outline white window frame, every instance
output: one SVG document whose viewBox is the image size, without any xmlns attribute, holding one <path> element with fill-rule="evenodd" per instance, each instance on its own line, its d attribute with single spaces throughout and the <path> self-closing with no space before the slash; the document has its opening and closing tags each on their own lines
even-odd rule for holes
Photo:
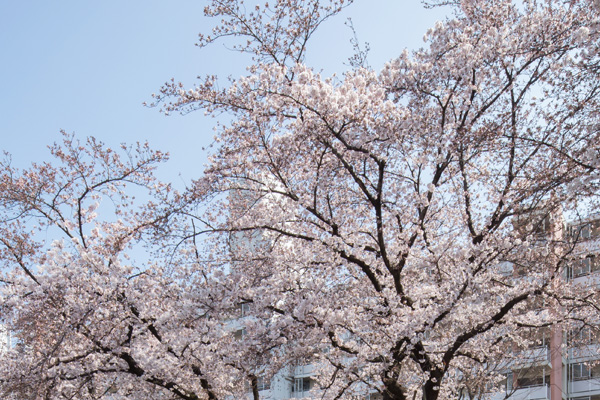
<svg viewBox="0 0 600 400">
<path fill-rule="evenodd" d="M 250 310 L 250 304 L 248 303 L 240 303 L 240 316 L 243 317 L 247 316 Z"/>
<path fill-rule="evenodd" d="M 244 328 L 237 329 L 234 333 L 234 338 L 237 340 L 243 340 L 247 333 L 245 326 Z"/>
<path fill-rule="evenodd" d="M 576 232 L 576 237 L 580 239 L 586 240 L 591 239 L 592 235 L 592 228 L 590 223 L 586 223 L 581 225 L 577 227 Z"/>
<path fill-rule="evenodd" d="M 594 261 L 594 257 L 591 255 L 589 255 L 577 261 L 576 260 L 572 268 L 572 278 L 582 277 L 590 274 L 592 270 L 592 265 Z"/>
<path fill-rule="evenodd" d="M 293 392 L 298 393 L 303 393 L 307 392 L 311 390 L 311 379 L 308 377 L 302 377 L 298 378 L 295 378 L 294 381 Z M 307 387 L 306 391 L 305 387 Z"/>
<path fill-rule="evenodd" d="M 591 378 L 591 370 L 588 364 L 584 362 L 577 363 L 571 364 L 571 377 L 573 381 L 587 380 Z"/>
<path fill-rule="evenodd" d="M 260 376 L 257 379 L 257 385 L 258 391 L 269 390 L 271 385 L 270 379 Z"/>
</svg>

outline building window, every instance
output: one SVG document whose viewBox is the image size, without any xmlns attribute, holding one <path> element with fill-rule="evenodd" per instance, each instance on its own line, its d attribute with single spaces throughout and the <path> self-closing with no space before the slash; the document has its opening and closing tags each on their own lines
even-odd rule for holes
<svg viewBox="0 0 600 400">
<path fill-rule="evenodd" d="M 312 380 L 308 377 L 305 377 L 301 378 L 295 378 L 294 383 L 294 385 L 292 389 L 293 392 L 300 393 L 310 391 L 313 386 L 313 384 Z"/>
<path fill-rule="evenodd" d="M 586 223 L 578 226 L 575 226 L 570 229 L 571 231 L 571 235 L 572 239 L 577 241 L 582 240 L 588 240 L 592 238 L 592 227 L 590 223 Z"/>
<path fill-rule="evenodd" d="M 580 228 L 579 232 L 582 239 L 590 239 L 592 235 L 591 234 L 592 231 L 591 228 L 590 224 L 585 224 Z"/>
<path fill-rule="evenodd" d="M 271 383 L 269 379 L 264 377 L 258 377 L 257 380 L 257 387 L 259 391 L 268 390 L 270 389 Z"/>
<path fill-rule="evenodd" d="M 530 376 L 524 375 L 526 376 L 519 376 L 517 379 L 516 385 L 512 384 L 517 388 L 524 388 L 541 386 L 545 385 L 547 380 L 545 376 L 541 375 L 534 376 Z"/>
<path fill-rule="evenodd" d="M 506 376 L 506 393 L 510 393 L 513 389 L 513 383 L 514 377 L 513 373 L 508 373 Z"/>
<path fill-rule="evenodd" d="M 588 345 L 592 343 L 592 334 L 590 326 L 583 326 L 576 329 L 571 330 L 569 333 L 570 344 L 577 346 L 584 345 Z"/>
<path fill-rule="evenodd" d="M 240 329 L 239 329 L 234 332 L 234 338 L 237 340 L 243 340 L 243 339 L 246 335 L 246 329 L 244 328 Z"/>
<path fill-rule="evenodd" d="M 260 376 L 258 377 L 257 378 L 257 389 L 258 391 L 269 390 L 271 386 L 271 384 L 270 379 Z M 252 387 L 251 382 L 247 381 L 246 382 L 246 390 L 251 392 L 253 390 Z"/>
<path fill-rule="evenodd" d="M 507 382 L 506 386 L 508 394 L 512 390 L 522 389 L 526 388 L 544 386 L 548 384 L 550 380 L 549 371 L 543 366 L 538 366 L 520 370 L 517 372 L 509 373 L 507 376 Z"/>
<path fill-rule="evenodd" d="M 243 317 L 249 315 L 250 308 L 250 304 L 248 303 L 240 303 L 239 306 L 240 316 Z"/>
<path fill-rule="evenodd" d="M 545 216 L 545 217 L 537 222 L 537 223 L 534 227 L 534 231 L 533 233 L 537 235 L 546 235 L 550 232 L 551 228 L 551 223 L 550 218 L 549 216 Z"/>
<path fill-rule="evenodd" d="M 572 364 L 571 367 L 571 373 L 572 379 L 573 381 L 590 379 L 589 378 L 591 377 L 590 372 L 589 366 L 585 363 L 581 363 Z"/>
<path fill-rule="evenodd" d="M 589 255 L 584 258 L 574 261 L 571 267 L 571 278 L 575 278 L 588 275 L 592 272 L 596 270 L 595 266 L 596 262 L 594 255 Z"/>
</svg>

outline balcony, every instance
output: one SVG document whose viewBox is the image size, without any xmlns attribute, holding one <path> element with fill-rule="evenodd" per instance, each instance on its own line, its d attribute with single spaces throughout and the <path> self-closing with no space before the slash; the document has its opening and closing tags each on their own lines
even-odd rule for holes
<svg viewBox="0 0 600 400">
<path fill-rule="evenodd" d="M 309 398 L 313 398 L 312 393 L 307 391 L 308 392 L 292 392 L 292 396 L 294 399 Z"/>
<path fill-rule="evenodd" d="M 529 367 L 534 366 L 547 366 L 551 367 L 551 358 L 550 349 L 546 346 L 541 346 L 533 348 L 519 351 L 520 352 L 515 353 L 515 360 L 511 366 L 512 369 L 520 369 Z"/>
<path fill-rule="evenodd" d="M 298 378 L 303 377 L 308 377 L 312 375 L 313 375 L 316 370 L 316 365 L 312 364 L 308 364 L 310 365 L 301 365 L 294 367 L 293 372 L 294 377 Z"/>
<path fill-rule="evenodd" d="M 595 271 L 590 273 L 584 274 L 571 278 L 572 283 L 579 286 L 585 288 L 590 288 L 594 287 L 596 288 L 600 288 L 600 271 Z"/>
<path fill-rule="evenodd" d="M 581 254 L 579 253 L 588 254 L 596 254 L 600 252 L 600 237 L 594 237 L 592 238 L 588 238 L 581 241 L 576 244 L 576 253 Z"/>
<path fill-rule="evenodd" d="M 575 394 L 580 396 L 594 394 L 600 394 L 600 378 L 591 378 L 593 379 L 578 380 L 570 381 L 568 384 L 568 389 L 570 394 Z M 588 393 L 590 392 L 596 392 L 594 393 Z"/>
<path fill-rule="evenodd" d="M 523 387 L 515 389 L 507 396 L 506 400 L 524 400 L 543 399 L 550 400 L 550 388 L 549 384 L 543 384 L 537 386 Z"/>
<path fill-rule="evenodd" d="M 575 347 L 569 348 L 568 352 L 568 356 L 569 360 L 593 360 L 600 359 L 600 344 L 590 344 L 588 345 L 582 345 Z"/>
</svg>

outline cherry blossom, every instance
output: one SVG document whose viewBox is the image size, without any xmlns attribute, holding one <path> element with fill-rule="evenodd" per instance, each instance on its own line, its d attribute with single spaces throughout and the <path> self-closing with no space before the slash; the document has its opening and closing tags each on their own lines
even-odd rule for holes
<svg viewBox="0 0 600 400">
<path fill-rule="evenodd" d="M 474 0 L 429 2 L 431 6 L 446 6 L 452 14 L 426 32 L 426 48 L 394 56 L 379 72 L 359 62 L 340 75 L 328 77 L 303 62 L 314 30 L 352 2 L 307 0 L 281 0 L 253 7 L 240 0 L 213 0 L 204 13 L 222 19 L 210 35 L 200 36 L 200 48 L 222 39 L 253 58 L 245 76 L 226 82 L 210 75 L 191 88 L 172 80 L 153 99 L 167 113 L 201 110 L 215 117 L 226 113 L 231 119 L 217 130 L 216 146 L 205 172 L 182 194 L 153 178 L 153 168 L 167 157 L 143 145 L 114 151 L 91 139 L 83 145 L 67 134 L 64 144 L 51 147 L 55 160 L 20 172 L 5 162 L 0 176 L 2 288 L 0 302 L 4 322 L 15 335 L 14 346 L 1 356 L 0 389 L 24 398 L 155 398 L 202 399 L 261 398 L 258 381 L 285 376 L 298 364 L 314 366 L 315 393 L 323 399 L 354 399 L 376 391 L 385 399 L 482 397 L 485 387 L 500 385 L 507 370 L 544 330 L 555 336 L 581 324 L 597 328 L 598 290 L 568 281 L 566 271 L 577 261 L 582 238 L 565 228 L 592 214 L 598 203 L 599 132 L 599 20 L 597 1 Z M 144 261 L 136 257 L 141 248 L 149 255 Z"/>
</svg>

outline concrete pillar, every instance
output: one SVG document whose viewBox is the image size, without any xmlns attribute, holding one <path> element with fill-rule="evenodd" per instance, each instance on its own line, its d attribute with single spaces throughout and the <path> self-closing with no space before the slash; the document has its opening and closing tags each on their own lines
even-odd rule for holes
<svg viewBox="0 0 600 400">
<path fill-rule="evenodd" d="M 550 352 L 550 357 L 552 368 L 550 376 L 550 400 L 562 400 L 563 392 L 563 373 L 562 352 L 561 354 L 563 337 L 562 329 L 557 325 L 552 327 L 551 333 Z"/>
</svg>

